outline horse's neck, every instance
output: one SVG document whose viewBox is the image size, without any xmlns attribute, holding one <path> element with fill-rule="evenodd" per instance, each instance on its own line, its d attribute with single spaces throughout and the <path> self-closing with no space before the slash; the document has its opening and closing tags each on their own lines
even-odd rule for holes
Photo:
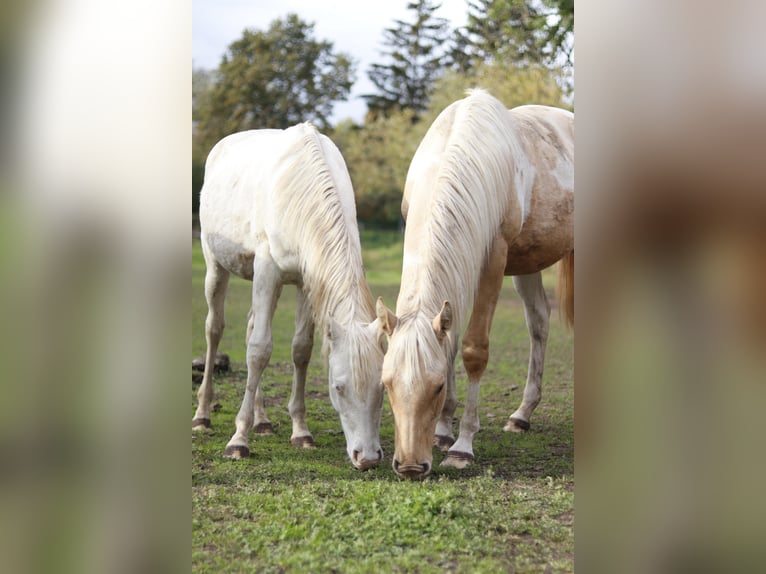
<svg viewBox="0 0 766 574">
<path fill-rule="evenodd" d="M 471 295 L 466 296 L 465 291 L 473 293 L 473 287 L 478 281 L 480 265 L 466 268 L 460 272 L 444 273 L 445 269 L 439 251 L 429 251 L 416 247 L 412 249 L 405 249 L 400 291 L 396 306 L 396 313 L 398 317 L 423 315 L 430 322 L 440 311 L 445 301 L 449 301 L 453 309 L 456 324 L 460 325 L 460 318 L 464 316 L 468 304 L 472 302 Z M 421 247 L 425 244 L 421 241 L 412 241 Z"/>
<path fill-rule="evenodd" d="M 372 321 L 375 315 L 372 294 L 366 281 L 363 276 L 355 279 L 353 283 L 353 288 L 344 293 L 336 293 L 337 297 L 332 297 L 333 301 L 331 305 L 331 309 L 330 316 L 338 322 L 347 322 L 352 321 L 358 323 L 368 323 Z"/>
<path fill-rule="evenodd" d="M 307 271 L 309 276 L 304 278 L 311 303 L 320 322 L 331 319 L 343 324 L 351 321 L 368 323 L 374 319 L 374 302 L 361 265 L 361 253 L 357 264 L 352 263 L 357 257 L 340 256 L 335 261 L 312 273 Z"/>
</svg>

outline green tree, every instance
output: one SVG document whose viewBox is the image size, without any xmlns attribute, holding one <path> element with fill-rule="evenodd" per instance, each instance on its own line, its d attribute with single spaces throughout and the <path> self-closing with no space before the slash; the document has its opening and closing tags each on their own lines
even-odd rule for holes
<svg viewBox="0 0 766 574">
<path fill-rule="evenodd" d="M 387 63 L 373 63 L 367 75 L 379 92 L 375 94 L 364 95 L 369 109 L 373 115 L 386 114 L 398 109 L 411 109 L 417 114 L 426 108 L 433 85 L 444 69 L 445 51 L 444 47 L 449 35 L 447 19 L 435 17 L 435 12 L 441 5 L 429 0 L 413 0 L 408 3 L 407 9 L 413 13 L 413 21 L 394 20 L 395 26 L 384 29 L 384 44 L 386 48 L 383 52 Z"/>
<path fill-rule="evenodd" d="M 319 41 L 314 38 L 314 25 L 303 21 L 296 14 L 289 14 L 286 18 L 273 21 L 267 31 L 245 29 L 241 38 L 230 44 L 215 74 L 215 80 L 198 112 L 197 136 L 208 148 L 225 135 L 247 129 L 270 128 L 284 128 L 311 119 L 319 128 L 327 128 L 334 103 L 347 98 L 354 80 L 354 64 L 347 54 L 333 52 L 333 44 L 328 41 Z"/>
<path fill-rule="evenodd" d="M 471 75 L 473 69 L 485 63 L 511 64 L 517 68 L 547 66 L 568 96 L 573 96 L 574 0 L 468 0 L 468 21 L 466 26 L 455 31 L 452 40 L 449 63 L 450 69 Z"/>
<path fill-rule="evenodd" d="M 428 111 L 424 116 L 424 122 L 432 122 L 441 111 L 451 103 L 465 96 L 466 90 L 477 87 L 484 88 L 510 108 L 531 103 L 568 108 L 556 72 L 543 66 L 531 66 L 520 68 L 511 63 L 495 62 L 481 64 L 472 69 L 470 74 L 453 71 L 449 72 L 436 84 Z"/>
<path fill-rule="evenodd" d="M 390 226 L 396 225 L 400 220 L 400 207 L 407 169 L 418 145 L 429 126 L 426 122 L 414 122 L 414 112 L 410 109 L 393 111 L 387 116 L 381 115 L 360 127 L 347 123 L 340 124 L 333 134 L 333 139 L 345 158 L 354 187 L 358 219 L 366 223 Z"/>
<path fill-rule="evenodd" d="M 468 17 L 466 26 L 456 31 L 452 59 L 455 67 L 464 72 L 484 62 L 509 62 L 519 65 L 541 64 L 544 60 L 543 44 L 543 35 L 541 31 L 542 16 L 538 7 L 539 3 L 532 0 L 468 0 Z"/>
<path fill-rule="evenodd" d="M 564 61 L 564 65 L 571 68 L 573 64 L 574 36 L 574 0 L 542 0 L 543 5 L 549 9 L 544 16 L 544 22 L 540 24 L 544 32 L 544 41 L 547 47 L 549 56 L 553 61 L 561 57 Z"/>
<path fill-rule="evenodd" d="M 202 113 L 209 104 L 214 78 L 213 72 L 200 68 L 193 67 L 192 74 L 192 189 L 192 213 L 197 213 L 199 209 L 199 194 L 203 181 L 205 160 L 209 148 L 205 146 L 198 134 L 198 125 Z"/>
<path fill-rule="evenodd" d="M 214 76 L 211 71 L 200 68 L 193 67 L 192 72 L 192 122 L 199 122 L 201 112 L 208 104 L 208 99 L 214 80 Z"/>
</svg>

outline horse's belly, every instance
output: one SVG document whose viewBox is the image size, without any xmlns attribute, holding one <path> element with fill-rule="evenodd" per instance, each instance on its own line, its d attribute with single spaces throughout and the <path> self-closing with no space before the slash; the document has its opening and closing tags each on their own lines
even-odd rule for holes
<svg viewBox="0 0 766 574">
<path fill-rule="evenodd" d="M 217 234 L 208 234 L 206 238 L 207 245 L 218 263 L 231 273 L 248 280 L 252 280 L 254 275 L 254 263 L 258 249 L 248 247 L 225 236 Z M 301 284 L 301 278 L 300 267 L 297 255 L 290 252 L 277 249 L 272 245 L 267 256 L 278 266 L 281 284 Z"/>
<path fill-rule="evenodd" d="M 253 263 L 255 254 L 254 250 L 224 235 L 214 233 L 206 234 L 205 239 L 208 248 L 218 263 L 231 273 L 248 280 L 252 280 L 253 276 Z"/>
<path fill-rule="evenodd" d="M 571 251 L 571 246 L 567 247 L 563 245 L 547 245 L 516 245 L 509 249 L 505 271 L 505 275 L 522 275 L 536 273 L 554 264 Z"/>
<path fill-rule="evenodd" d="M 528 225 L 529 221 L 525 223 L 519 235 L 508 242 L 508 250 L 505 275 L 519 275 L 535 273 L 552 265 L 574 249 L 574 235 L 573 223 L 569 217 L 564 220 L 541 223 L 539 221 L 532 225 Z"/>
</svg>

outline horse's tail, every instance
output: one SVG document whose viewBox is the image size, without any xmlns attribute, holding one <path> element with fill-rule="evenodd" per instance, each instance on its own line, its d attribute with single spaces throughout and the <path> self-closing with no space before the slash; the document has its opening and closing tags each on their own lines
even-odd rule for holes
<svg viewBox="0 0 766 574">
<path fill-rule="evenodd" d="M 568 327 L 574 328 L 574 251 L 571 251 L 560 260 L 557 290 L 560 314 Z"/>
</svg>

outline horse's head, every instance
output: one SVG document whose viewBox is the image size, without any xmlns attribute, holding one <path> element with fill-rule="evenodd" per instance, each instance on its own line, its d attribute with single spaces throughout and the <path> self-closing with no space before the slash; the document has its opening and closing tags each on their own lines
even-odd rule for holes
<svg viewBox="0 0 766 574">
<path fill-rule="evenodd" d="M 377 320 L 367 324 L 351 324 L 346 328 L 331 320 L 325 335 L 327 348 L 330 399 L 340 418 L 346 441 L 348 454 L 353 465 L 360 470 L 365 470 L 378 464 L 384 458 L 379 438 L 383 391 L 380 382 L 381 365 L 383 361 L 384 349 L 380 342 Z"/>
<path fill-rule="evenodd" d="M 376 308 L 380 330 L 388 336 L 388 349 L 383 363 L 382 381 L 387 391 L 395 422 L 395 450 L 393 460 L 393 469 L 400 478 L 421 479 L 430 473 L 432 466 L 432 447 L 436 424 L 446 398 L 445 385 L 450 358 L 450 334 L 452 323 L 452 309 L 449 302 L 445 302 L 440 312 L 431 320 L 424 321 L 418 316 L 400 320 L 379 299 Z"/>
</svg>

